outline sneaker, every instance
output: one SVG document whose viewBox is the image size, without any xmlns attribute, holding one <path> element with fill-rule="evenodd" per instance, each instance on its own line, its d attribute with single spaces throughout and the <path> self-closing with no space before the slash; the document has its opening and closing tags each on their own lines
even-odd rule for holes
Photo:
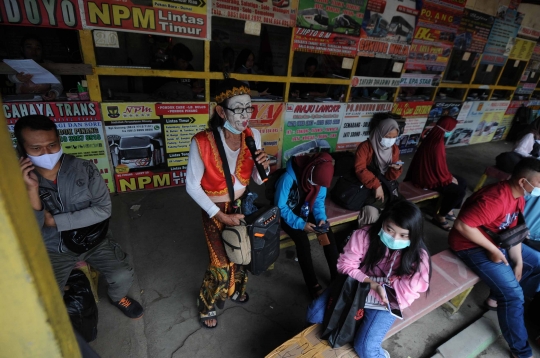
<svg viewBox="0 0 540 358">
<path fill-rule="evenodd" d="M 391 358 L 389 352 L 383 349 L 382 350 L 385 356 L 385 358 Z"/>
<path fill-rule="evenodd" d="M 138 302 L 131 298 L 125 295 L 120 301 L 112 302 L 112 304 L 122 311 L 126 316 L 133 319 L 137 319 L 143 316 L 144 311 L 142 306 Z"/>
</svg>

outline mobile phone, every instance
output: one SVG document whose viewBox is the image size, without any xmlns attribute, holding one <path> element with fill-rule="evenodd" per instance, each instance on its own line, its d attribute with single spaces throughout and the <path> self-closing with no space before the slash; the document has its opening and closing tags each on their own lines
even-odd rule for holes
<svg viewBox="0 0 540 358">
<path fill-rule="evenodd" d="M 402 161 L 398 161 L 394 163 L 391 164 L 399 165 L 403 165 L 405 163 Z"/>
<path fill-rule="evenodd" d="M 390 313 L 397 318 L 402 320 L 403 319 L 403 315 L 398 302 L 396 291 L 391 287 L 385 284 L 384 283 L 383 287 L 385 290 L 386 296 L 388 300 L 387 308 Z"/>
<path fill-rule="evenodd" d="M 313 227 L 313 230 L 318 233 L 325 233 L 329 231 L 329 224 L 327 221 L 326 223 L 320 226 L 317 226 Z"/>
</svg>

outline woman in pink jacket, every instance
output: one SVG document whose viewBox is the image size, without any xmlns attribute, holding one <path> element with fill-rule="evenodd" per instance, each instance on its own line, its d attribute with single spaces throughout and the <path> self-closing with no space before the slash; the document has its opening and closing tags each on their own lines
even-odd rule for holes
<svg viewBox="0 0 540 358">
<path fill-rule="evenodd" d="M 354 231 L 338 260 L 338 272 L 349 276 L 361 282 L 370 282 L 371 289 L 367 302 L 374 298 L 380 302 L 388 303 L 381 283 L 385 283 L 395 289 L 401 310 L 411 305 L 413 301 L 419 297 L 422 292 L 428 291 L 431 274 L 431 263 L 428 251 L 423 241 L 423 218 L 419 209 L 413 204 L 404 200 L 397 200 L 384 210 L 375 224 Z M 363 358 L 390 358 L 389 352 L 381 348 L 382 341 L 396 318 L 385 310 L 366 308 L 364 312 L 363 322 L 355 336 L 354 347 L 359 356 Z M 308 307 L 307 322 L 316 323 L 322 323 L 329 292 L 328 289 Z"/>
</svg>

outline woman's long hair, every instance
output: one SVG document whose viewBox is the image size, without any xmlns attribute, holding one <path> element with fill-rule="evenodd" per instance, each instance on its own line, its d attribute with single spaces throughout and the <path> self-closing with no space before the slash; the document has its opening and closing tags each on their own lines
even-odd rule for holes
<svg viewBox="0 0 540 358">
<path fill-rule="evenodd" d="M 399 276 L 405 275 L 410 276 L 420 271 L 423 251 L 429 256 L 429 252 L 423 240 L 423 217 L 418 207 L 414 204 L 408 201 L 401 199 L 397 199 L 384 210 L 378 220 L 370 227 L 368 232 L 370 240 L 369 247 L 362 262 L 362 266 L 368 270 L 372 270 L 385 256 L 387 246 L 380 240 L 379 233 L 385 220 L 391 220 L 398 226 L 409 231 L 410 246 L 401 250 L 401 262 L 400 266 L 396 271 Z M 429 258 L 429 278 L 431 278 L 431 261 Z"/>
<path fill-rule="evenodd" d="M 216 108 L 214 108 L 214 112 L 208 123 L 208 126 L 211 131 L 216 130 L 220 127 L 222 127 L 224 123 L 225 119 L 221 118 L 217 112 Z M 228 100 L 224 100 L 224 101 L 218 104 L 227 107 L 228 105 Z"/>
<path fill-rule="evenodd" d="M 239 54 L 235 62 L 235 72 L 238 72 L 246 63 L 249 56 L 252 55 L 254 56 L 253 52 L 249 49 L 245 48 Z"/>
</svg>

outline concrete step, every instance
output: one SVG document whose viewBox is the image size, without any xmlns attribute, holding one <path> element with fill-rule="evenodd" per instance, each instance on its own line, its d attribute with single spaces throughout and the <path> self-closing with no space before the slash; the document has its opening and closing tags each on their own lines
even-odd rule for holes
<svg viewBox="0 0 540 358">
<path fill-rule="evenodd" d="M 488 311 L 479 319 L 442 345 L 437 350 L 437 354 L 431 358 L 473 358 L 477 356 L 498 339 L 501 335 L 496 312 L 492 311 Z"/>
</svg>

